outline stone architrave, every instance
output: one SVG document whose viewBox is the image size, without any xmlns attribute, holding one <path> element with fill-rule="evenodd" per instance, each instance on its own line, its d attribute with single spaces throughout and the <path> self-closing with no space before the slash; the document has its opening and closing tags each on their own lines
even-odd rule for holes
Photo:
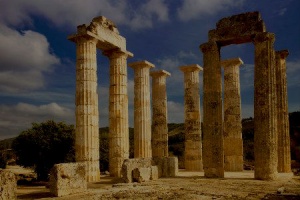
<svg viewBox="0 0 300 200">
<path fill-rule="evenodd" d="M 195 64 L 193 65 L 185 66 L 181 66 L 180 69 L 184 74 L 184 84 L 185 92 L 184 96 L 185 124 L 185 169 L 188 171 L 203 171 L 202 156 L 202 148 L 200 112 L 199 75 L 199 71 L 204 70 L 199 65 Z"/>
<path fill-rule="evenodd" d="M 220 63 L 224 68 L 224 128 L 223 132 L 224 134 L 224 167 L 225 171 L 243 171 L 243 142 L 242 135 L 241 112 L 241 107 L 240 84 L 240 75 L 239 68 L 241 64 L 243 64 L 242 60 L 239 58 L 230 59 L 224 60 Z"/>
<path fill-rule="evenodd" d="M 152 79 L 152 157 L 168 157 L 168 136 L 167 113 L 167 104 L 166 81 L 166 77 L 171 75 L 170 73 L 164 70 L 160 70 L 156 71 L 149 72 Z"/>
<path fill-rule="evenodd" d="M 277 128 L 278 134 L 278 172 L 284 172 L 286 173 L 291 172 L 291 166 L 290 143 L 289 126 L 288 111 L 287 89 L 286 70 L 286 58 L 289 54 L 288 50 L 275 51 L 276 65 L 276 84 L 277 106 L 277 116 L 278 130 Z"/>
<path fill-rule="evenodd" d="M 276 85 L 275 62 L 275 54 L 273 46 L 275 39 L 274 33 L 263 32 L 256 35 L 254 39 L 255 51 L 254 97 L 254 144 L 255 166 L 255 179 L 269 180 L 273 180 L 277 178 L 277 166 L 278 162 L 277 145 L 277 133 L 276 98 Z"/>
<path fill-rule="evenodd" d="M 203 163 L 204 173 L 205 177 L 212 178 L 216 177 L 220 178 L 224 178 L 224 152 L 223 135 L 222 102 L 222 86 L 221 71 L 220 54 L 219 47 L 216 42 L 212 41 L 200 45 L 200 47 L 203 53 L 204 70 L 203 71 L 203 136 L 203 142 L 202 140 L 203 148 Z"/>
<path fill-rule="evenodd" d="M 139 61 L 131 63 L 127 65 L 134 69 L 134 158 L 152 158 L 151 141 L 151 119 L 150 96 L 150 89 L 149 70 L 155 66 L 147 61 Z"/>
<path fill-rule="evenodd" d="M 97 85 L 97 77 L 96 48 L 102 50 L 105 55 L 109 56 L 111 65 L 110 74 L 111 81 L 110 88 L 111 97 L 110 98 L 110 111 L 110 142 L 111 152 L 116 153 L 111 157 L 110 168 L 113 176 L 120 176 L 120 164 L 124 159 L 128 157 L 129 146 L 128 127 L 128 112 L 127 83 L 122 85 L 127 78 L 126 65 L 126 57 L 133 55 L 126 50 L 126 39 L 120 35 L 114 23 L 102 16 L 93 19 L 89 25 L 84 24 L 77 27 L 77 33 L 68 37 L 68 39 L 76 43 L 77 47 L 76 64 L 76 140 L 75 144 L 76 158 L 76 162 L 85 162 L 87 171 L 86 176 L 88 182 L 99 181 L 100 177 L 99 162 L 99 119 Z"/>
</svg>

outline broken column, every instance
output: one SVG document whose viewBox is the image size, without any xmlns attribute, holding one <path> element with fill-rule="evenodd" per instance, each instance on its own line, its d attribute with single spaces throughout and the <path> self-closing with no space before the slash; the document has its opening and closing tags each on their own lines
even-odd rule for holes
<svg viewBox="0 0 300 200">
<path fill-rule="evenodd" d="M 164 70 L 160 70 L 156 71 L 152 71 L 150 74 L 152 78 L 152 157 L 168 157 L 168 135 L 167 114 L 167 104 L 166 81 L 166 77 L 171 75 L 170 73 Z"/>
<path fill-rule="evenodd" d="M 150 96 L 150 89 L 149 70 L 155 66 L 147 61 L 140 61 L 127 64 L 134 69 L 134 158 L 148 158 L 152 157 L 151 142 L 151 119 Z"/>
<path fill-rule="evenodd" d="M 180 67 L 180 69 L 184 74 L 184 85 L 185 91 L 184 95 L 185 125 L 185 168 L 188 171 L 203 171 L 202 156 L 202 144 L 201 135 L 200 112 L 199 77 L 199 71 L 203 69 L 199 65 L 195 64 L 194 65 L 184 66 Z"/>
<path fill-rule="evenodd" d="M 203 163 L 204 173 L 205 177 L 211 178 L 215 177 L 224 178 L 224 161 L 223 130 L 222 107 L 222 83 L 221 74 L 220 51 L 217 42 L 211 41 L 201 45 L 200 47 L 203 53 L 204 70 L 203 73 L 203 116 Z"/>
<path fill-rule="evenodd" d="M 128 105 L 127 82 L 127 56 L 133 57 L 130 52 L 123 52 L 119 50 L 110 50 L 103 53 L 110 59 L 110 77 L 109 100 L 109 164 L 109 171 L 111 176 L 116 177 L 121 177 L 121 171 L 122 165 L 124 160 L 129 158 L 129 140 L 128 117 Z"/>
<path fill-rule="evenodd" d="M 235 58 L 233 59 L 224 60 L 220 63 L 224 68 L 224 131 L 223 129 L 224 137 L 224 167 L 225 171 L 243 171 L 243 142 L 242 135 L 241 112 L 241 107 L 240 84 L 239 66 L 244 63 L 242 61 L 240 58 Z"/>
<path fill-rule="evenodd" d="M 98 104 L 97 81 L 96 45 L 97 41 L 93 38 L 79 36 L 76 40 L 76 103 L 76 130 L 75 128 L 76 135 L 75 146 L 76 158 L 76 162 L 84 162 L 86 165 L 87 174 L 86 172 L 87 182 L 100 181 L 99 158 L 99 124 Z"/>
<path fill-rule="evenodd" d="M 273 46 L 275 38 L 274 34 L 266 32 L 255 35 L 254 39 L 255 51 L 255 63 L 254 86 L 254 133 L 254 144 L 255 166 L 255 179 L 269 180 L 273 180 L 277 178 L 277 163 L 278 159 L 277 148 L 277 134 L 276 97 L 275 54 Z"/>
<path fill-rule="evenodd" d="M 287 89 L 286 72 L 286 58 L 289 54 L 288 50 L 283 50 L 281 51 L 276 51 L 275 57 L 276 59 L 276 84 L 277 106 L 277 119 L 278 127 L 277 125 L 278 137 L 278 172 L 291 172 L 291 166 L 290 143 L 289 126 L 288 111 Z"/>
</svg>

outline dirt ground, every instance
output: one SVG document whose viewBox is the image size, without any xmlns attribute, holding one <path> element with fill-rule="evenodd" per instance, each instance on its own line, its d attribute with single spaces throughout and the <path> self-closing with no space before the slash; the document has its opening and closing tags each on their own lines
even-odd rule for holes
<svg viewBox="0 0 300 200">
<path fill-rule="evenodd" d="M 48 189 L 44 186 L 18 186 L 18 199 L 70 200 L 85 199 L 87 200 L 106 199 L 205 199 L 277 199 L 300 199 L 300 177 L 289 174 L 279 174 L 278 180 L 274 181 L 266 181 L 254 180 L 254 171 L 234 172 L 225 172 L 225 178 L 219 179 L 210 179 L 204 178 L 203 172 L 185 172 L 184 170 L 180 170 L 179 175 L 173 178 L 162 178 L 158 180 L 141 183 L 131 183 L 133 184 L 118 183 L 110 177 L 106 176 L 102 176 L 100 182 L 89 184 L 87 192 L 56 198 L 52 197 Z"/>
</svg>

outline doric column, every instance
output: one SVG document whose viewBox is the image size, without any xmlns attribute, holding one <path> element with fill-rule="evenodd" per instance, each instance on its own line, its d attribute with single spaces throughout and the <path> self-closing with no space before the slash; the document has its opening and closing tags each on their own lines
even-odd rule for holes
<svg viewBox="0 0 300 200">
<path fill-rule="evenodd" d="M 289 54 L 288 50 L 283 50 L 281 51 L 276 51 L 275 58 L 276 56 L 276 83 L 277 105 L 277 116 L 278 130 L 277 128 L 278 134 L 278 172 L 291 172 L 291 166 L 290 143 L 289 126 L 288 111 L 287 89 L 286 72 L 286 58 Z"/>
<path fill-rule="evenodd" d="M 278 158 L 277 153 L 277 134 L 276 97 L 275 53 L 273 46 L 275 38 L 274 34 L 266 32 L 265 33 L 257 34 L 254 39 L 255 49 L 255 58 L 254 91 L 254 143 L 255 165 L 255 179 L 269 180 L 273 180 L 277 178 L 277 162 Z"/>
<path fill-rule="evenodd" d="M 224 162 L 223 139 L 223 130 L 222 107 L 222 85 L 221 72 L 220 55 L 220 51 L 218 46 L 216 42 L 212 42 L 203 43 L 200 47 L 203 53 L 204 70 L 203 73 L 203 85 L 204 91 L 203 102 L 203 165 L 206 178 L 207 177 L 224 177 Z"/>
<path fill-rule="evenodd" d="M 134 158 L 147 158 L 152 157 L 151 142 L 151 123 L 150 92 L 150 86 L 149 73 L 149 69 L 155 66 L 147 61 L 140 61 L 127 64 L 134 69 Z"/>
<path fill-rule="evenodd" d="M 97 72 L 96 49 L 96 40 L 92 39 L 88 39 L 83 37 L 76 38 L 76 103 L 76 138 L 75 142 L 76 162 L 86 162 L 87 172 L 87 182 L 94 182 L 100 180 L 99 160 L 99 121 L 98 104 L 97 81 Z"/>
<path fill-rule="evenodd" d="M 127 82 L 127 58 L 128 56 L 132 57 L 132 54 L 128 52 L 123 52 L 116 50 L 112 50 L 110 51 L 105 51 L 103 54 L 109 58 L 110 62 L 110 77 L 109 100 L 109 167 L 110 175 L 116 177 L 121 177 L 121 170 L 124 159 L 129 159 L 129 140 L 128 117 L 128 105 Z"/>
<path fill-rule="evenodd" d="M 242 135 L 241 112 L 241 107 L 240 84 L 240 75 L 239 68 L 241 64 L 244 64 L 240 58 L 235 58 L 233 59 L 224 60 L 220 63 L 224 68 L 224 128 L 223 132 L 224 136 L 224 167 L 225 171 L 243 171 L 243 144 Z"/>
<path fill-rule="evenodd" d="M 160 70 L 156 71 L 152 71 L 150 74 L 152 78 L 152 157 L 168 157 L 168 140 L 167 109 L 167 104 L 166 81 L 166 77 L 171 75 L 170 73 L 164 70 Z"/>
<path fill-rule="evenodd" d="M 185 169 L 188 171 L 203 171 L 202 156 L 202 146 L 200 116 L 200 111 L 199 76 L 199 71 L 204 69 L 195 63 L 194 65 L 184 66 L 180 67 L 180 69 L 184 74 L 184 86 L 185 90 L 184 97 L 185 127 Z"/>
</svg>

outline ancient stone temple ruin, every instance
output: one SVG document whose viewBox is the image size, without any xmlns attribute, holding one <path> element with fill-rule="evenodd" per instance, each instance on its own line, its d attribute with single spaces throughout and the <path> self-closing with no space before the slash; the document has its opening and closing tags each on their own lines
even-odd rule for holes
<svg viewBox="0 0 300 200">
<path fill-rule="evenodd" d="M 68 39 L 76 43 L 76 103 L 76 140 L 75 144 L 76 158 L 76 162 L 85 162 L 87 167 L 87 181 L 99 181 L 100 177 L 99 164 L 99 124 L 97 81 L 97 73 L 96 50 L 99 49 L 110 59 L 109 118 L 109 169 L 112 176 L 121 176 L 121 167 L 124 160 L 129 157 L 128 110 L 127 81 L 127 68 L 126 61 L 127 57 L 132 57 L 132 54 L 126 50 L 126 42 L 125 38 L 121 36 L 113 23 L 104 17 L 98 17 L 93 19 L 89 26 L 81 25 L 77 27 L 77 33 L 68 37 Z"/>
<path fill-rule="evenodd" d="M 282 81 L 276 83 L 276 72 L 274 44 L 275 38 L 274 34 L 266 31 L 265 25 L 258 12 L 253 12 L 233 16 L 221 19 L 217 24 L 216 29 L 208 31 L 209 41 L 200 46 L 203 53 L 204 71 L 203 75 L 204 83 L 204 111 L 203 130 L 204 134 L 203 141 L 203 160 L 205 175 L 207 177 L 224 177 L 224 151 L 229 152 L 226 145 L 227 135 L 224 139 L 223 128 L 228 126 L 223 124 L 222 115 L 222 92 L 221 71 L 220 48 L 227 45 L 252 42 L 255 47 L 254 102 L 254 116 L 255 122 L 254 127 L 255 177 L 256 179 L 271 180 L 277 178 L 278 149 L 277 144 L 278 136 L 277 132 L 278 128 L 277 124 L 278 120 L 277 113 L 278 113 L 276 89 L 281 91 L 284 97 L 280 97 L 286 102 L 286 93 L 283 88 L 286 87 L 286 83 Z M 240 146 L 241 140 L 238 138 L 231 141 L 231 145 L 236 147 Z M 281 77 L 280 79 L 285 80 L 284 75 L 285 71 L 280 69 L 277 76 Z M 281 59 L 281 64 L 278 64 L 277 68 L 285 68 L 283 59 L 286 57 L 283 55 Z M 286 114 L 281 114 L 282 120 L 280 123 L 287 123 Z M 286 141 L 286 134 L 282 130 L 280 140 Z M 225 153 L 225 163 L 229 163 L 230 158 Z M 287 112 L 287 108 L 283 105 L 280 112 Z M 235 97 L 229 99 L 225 95 L 226 101 L 232 101 Z M 281 153 L 288 150 L 281 147 Z M 224 123 L 228 123 L 226 117 Z M 240 152 L 236 156 L 240 157 Z M 236 103 L 240 100 L 235 99 Z M 237 105 L 236 109 L 239 109 Z"/>
<path fill-rule="evenodd" d="M 200 46 L 203 56 L 203 69 L 198 65 L 187 65 L 179 68 L 184 74 L 185 160 L 185 167 L 187 171 L 204 171 L 205 177 L 224 177 L 224 171 L 243 171 L 243 148 L 241 118 L 241 103 L 239 73 L 239 66 L 244 63 L 238 58 L 230 59 L 221 61 L 220 48 L 232 44 L 253 43 L 255 47 L 254 102 L 255 136 L 254 140 L 255 162 L 255 179 L 272 180 L 277 178 L 277 172 L 290 172 L 290 153 L 288 115 L 287 109 L 286 64 L 287 50 L 275 51 L 273 46 L 275 38 L 274 34 L 267 31 L 258 11 L 233 16 L 221 19 L 217 24 L 216 29 L 208 31 L 209 41 Z M 80 174 L 89 182 L 99 181 L 100 177 L 99 162 L 99 124 L 97 81 L 97 61 L 96 52 L 99 48 L 104 55 L 108 57 L 110 62 L 109 113 L 109 167 L 110 175 L 116 177 L 122 177 L 125 182 L 148 180 L 154 180 L 160 177 L 176 176 L 178 169 L 178 159 L 173 157 L 168 157 L 168 131 L 166 78 L 171 74 L 164 70 L 150 71 L 155 65 L 147 61 L 138 61 L 128 64 L 134 71 L 134 158 L 129 160 L 128 106 L 127 83 L 127 58 L 134 56 L 126 48 L 126 40 L 119 33 L 114 23 L 103 17 L 95 17 L 89 25 L 82 25 L 77 27 L 77 33 L 67 38 L 76 43 L 76 161 L 82 165 L 73 165 L 74 169 L 85 167 L 85 173 Z M 199 74 L 203 70 L 203 134 L 201 128 Z M 222 98 L 222 66 L 224 70 L 224 105 Z M 152 121 L 151 118 L 151 94 L 150 75 L 152 79 Z"/>
</svg>

